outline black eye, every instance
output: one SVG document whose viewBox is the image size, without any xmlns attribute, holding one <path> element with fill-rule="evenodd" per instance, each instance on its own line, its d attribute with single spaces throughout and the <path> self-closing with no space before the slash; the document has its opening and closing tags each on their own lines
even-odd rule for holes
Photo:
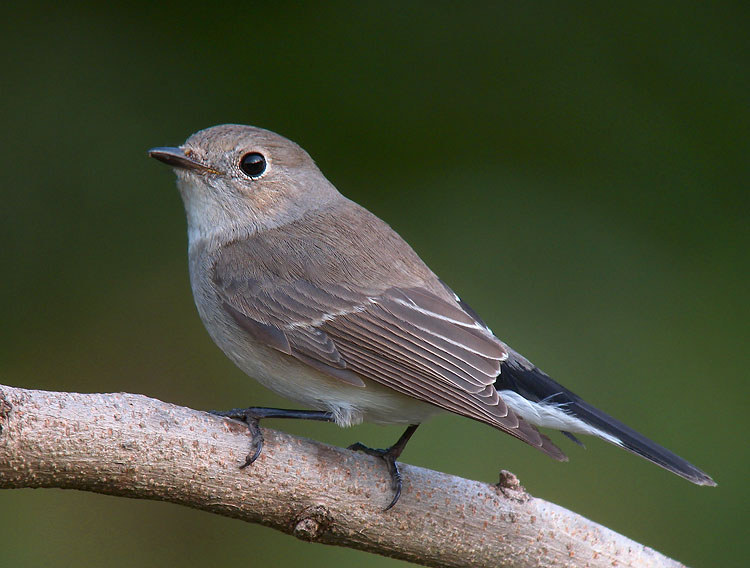
<svg viewBox="0 0 750 568">
<path fill-rule="evenodd" d="M 243 156 L 240 161 L 240 168 L 248 177 L 258 177 L 266 170 L 266 160 L 262 154 L 255 152 L 251 152 Z"/>
</svg>

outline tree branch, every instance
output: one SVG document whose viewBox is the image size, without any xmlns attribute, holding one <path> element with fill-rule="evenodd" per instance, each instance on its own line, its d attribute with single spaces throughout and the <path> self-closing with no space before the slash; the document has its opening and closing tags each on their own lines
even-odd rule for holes
<svg viewBox="0 0 750 568">
<path fill-rule="evenodd" d="M 239 470 L 251 443 L 246 426 L 240 423 L 134 394 L 87 394 L 51 392 L 0 386 L 0 488 L 45 487 L 69 488 L 128 497 L 168 501 L 243 520 L 267 525 L 305 540 L 360 549 L 429 566 L 471 567 L 498 566 L 678 567 L 683 565 L 563 508 L 528 495 L 513 475 L 503 471 L 500 484 L 496 486 L 403 464 L 404 492 L 394 510 L 382 511 L 392 498 L 390 479 L 381 460 L 264 428 L 265 444 L 261 457 L 250 467 Z"/>
</svg>

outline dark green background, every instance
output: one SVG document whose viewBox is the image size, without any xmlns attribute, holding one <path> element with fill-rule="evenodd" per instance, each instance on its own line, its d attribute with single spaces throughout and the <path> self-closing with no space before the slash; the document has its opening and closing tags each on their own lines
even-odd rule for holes
<svg viewBox="0 0 750 568">
<path fill-rule="evenodd" d="M 173 4 L 7 8 L 0 24 L 2 134 L 0 232 L 2 243 L 0 380 L 17 386 L 78 391 L 132 391 L 199 408 L 284 404 L 234 368 L 208 338 L 195 312 L 187 277 L 185 221 L 171 171 L 146 157 L 147 147 L 178 144 L 197 129 L 224 122 L 250 123 L 277 131 L 302 144 L 341 191 L 389 221 L 425 259 L 504 339 L 573 390 L 699 465 L 716 478 L 718 489 L 697 487 L 596 439 L 584 451 L 553 433 L 572 461 L 562 465 L 492 429 L 458 417 L 441 416 L 419 430 L 403 461 L 494 483 L 501 468 L 513 470 L 532 494 L 551 500 L 694 566 L 741 566 L 748 528 L 748 240 L 749 24 L 742 3 L 611 4 L 505 3 L 496 6 L 437 4 L 314 5 L 184 2 Z M 0 492 L 2 563 L 8 566 L 137 566 L 228 565 L 385 566 L 399 563 L 349 550 L 307 544 L 261 527 L 166 504 L 55 490 Z M 399 428 L 364 426 L 346 432 L 333 425 L 269 424 L 342 446 L 359 439 L 378 446 L 395 440 Z"/>
</svg>

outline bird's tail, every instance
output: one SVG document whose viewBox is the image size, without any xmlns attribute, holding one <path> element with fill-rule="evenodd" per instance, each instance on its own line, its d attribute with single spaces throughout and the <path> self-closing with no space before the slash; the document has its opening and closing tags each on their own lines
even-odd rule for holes
<svg viewBox="0 0 750 568">
<path fill-rule="evenodd" d="M 640 456 L 698 485 L 716 486 L 716 484 L 710 476 L 679 456 L 652 441 L 619 421 L 594 407 L 552 379 L 520 355 L 509 349 L 510 356 L 503 364 L 495 386 L 502 398 L 513 411 L 534 425 L 558 429 L 577 442 L 573 434 L 580 433 L 594 435 Z"/>
</svg>

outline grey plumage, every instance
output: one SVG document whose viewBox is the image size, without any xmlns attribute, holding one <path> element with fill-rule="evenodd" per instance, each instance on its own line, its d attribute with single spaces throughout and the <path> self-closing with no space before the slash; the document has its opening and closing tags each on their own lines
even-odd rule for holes
<svg viewBox="0 0 750 568">
<path fill-rule="evenodd" d="M 445 285 L 386 223 L 341 195 L 299 146 L 274 133 L 249 126 L 223 125 L 195 133 L 181 148 L 155 148 L 150 154 L 174 167 L 187 214 L 191 282 L 199 313 L 214 342 L 246 373 L 283 396 L 322 411 L 329 411 L 337 423 L 345 426 L 368 420 L 383 423 L 418 424 L 442 409 L 471 418 L 504 431 L 561 461 L 565 455 L 533 425 L 551 427 L 567 432 L 591 434 L 628 449 L 698 484 L 713 485 L 710 476 L 586 403 L 542 373 L 492 334 L 476 313 Z M 414 431 L 411 427 L 399 443 L 398 453 Z"/>
<path fill-rule="evenodd" d="M 359 376 L 371 379 L 408 396 L 497 427 L 561 460 L 565 456 L 546 438 L 508 409 L 492 386 L 508 353 L 485 326 L 465 312 L 446 288 L 409 247 L 388 225 L 356 204 L 343 199 L 322 210 L 280 226 L 222 246 L 213 262 L 212 277 L 225 309 L 253 338 L 344 382 L 365 387 Z M 361 255 L 362 250 L 388 250 L 388 255 Z"/>
</svg>

